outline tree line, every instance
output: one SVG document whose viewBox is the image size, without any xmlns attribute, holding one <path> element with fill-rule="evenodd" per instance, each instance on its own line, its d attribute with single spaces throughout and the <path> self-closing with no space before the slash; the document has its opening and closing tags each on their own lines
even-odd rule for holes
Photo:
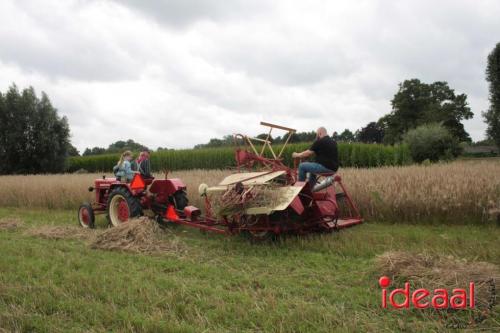
<svg viewBox="0 0 500 333">
<path fill-rule="evenodd" d="M 96 155 L 107 154 L 118 153 L 122 152 L 126 150 L 135 151 L 139 151 L 150 150 L 148 147 L 142 144 L 138 143 L 131 139 L 125 140 L 127 141 L 121 140 L 117 141 L 114 143 L 110 144 L 107 148 L 97 147 L 90 148 L 86 148 L 82 154 L 83 156 Z"/>
<path fill-rule="evenodd" d="M 57 110 L 52 105 L 47 95 L 43 92 L 39 98 L 32 87 L 20 91 L 16 85 L 12 85 L 5 93 L 0 92 L 0 174 L 54 173 L 64 170 L 66 158 L 76 150 L 70 143 L 70 131 L 67 118 L 59 116 Z"/>
</svg>

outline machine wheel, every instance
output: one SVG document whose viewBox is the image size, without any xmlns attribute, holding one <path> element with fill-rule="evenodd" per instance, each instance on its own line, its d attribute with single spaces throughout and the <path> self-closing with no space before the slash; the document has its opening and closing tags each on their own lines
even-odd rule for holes
<svg viewBox="0 0 500 333">
<path fill-rule="evenodd" d="M 95 217 L 93 209 L 91 205 L 87 203 L 83 203 L 79 208 L 78 213 L 78 220 L 80 225 L 84 228 L 95 228 Z"/>
<path fill-rule="evenodd" d="M 277 239 L 277 235 L 274 232 L 265 230 L 266 231 L 259 231 L 243 230 L 242 235 L 248 239 L 253 242 L 260 242 L 273 241 Z"/>
<path fill-rule="evenodd" d="M 182 190 L 179 190 L 174 193 L 172 199 L 173 197 L 173 203 L 176 209 L 182 211 L 188 204 L 188 198 L 186 192 Z"/>
<path fill-rule="evenodd" d="M 142 214 L 142 209 L 139 200 L 133 196 L 126 188 L 122 187 L 118 187 L 113 190 L 109 196 L 107 204 L 107 216 L 108 220 L 112 226 L 118 226 L 127 221 L 131 218 L 143 215 Z"/>
<path fill-rule="evenodd" d="M 267 230 L 252 230 L 252 227 L 264 226 L 266 224 L 262 220 L 264 216 L 256 215 L 243 215 L 240 220 L 240 224 L 248 229 L 242 231 L 242 235 L 253 242 L 258 242 L 271 241 L 276 240 L 277 236 L 274 232 Z"/>
</svg>

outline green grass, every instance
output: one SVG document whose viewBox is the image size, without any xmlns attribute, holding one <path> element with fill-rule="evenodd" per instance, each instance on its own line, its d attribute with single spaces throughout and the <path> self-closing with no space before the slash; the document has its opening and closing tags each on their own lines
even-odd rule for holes
<svg viewBox="0 0 500 333">
<path fill-rule="evenodd" d="M 60 332 L 103 331 L 174 332 L 321 332 L 344 331 L 370 332 L 391 331 L 447 331 L 442 322 L 425 318 L 416 311 L 384 310 L 380 308 L 380 290 L 377 284 L 378 274 L 373 265 L 375 255 L 391 250 L 429 251 L 500 264 L 500 228 L 491 226 L 416 225 L 366 224 L 329 235 L 289 238 L 273 244 L 251 244 L 241 238 L 199 233 L 192 229 L 180 228 L 173 230 L 186 245 L 187 252 L 182 254 L 146 255 L 92 250 L 81 240 L 47 240 L 24 235 L 23 230 L 41 225 L 76 225 L 76 213 L 71 211 L 41 211 L 0 208 L 0 217 L 15 216 L 22 218 L 26 225 L 15 231 L 0 231 L 0 327 L 8 331 Z M 495 315 L 479 325 L 487 330 L 498 327 L 500 318 L 497 305 Z M 104 228 L 104 221 L 99 219 L 99 227 Z"/>
</svg>

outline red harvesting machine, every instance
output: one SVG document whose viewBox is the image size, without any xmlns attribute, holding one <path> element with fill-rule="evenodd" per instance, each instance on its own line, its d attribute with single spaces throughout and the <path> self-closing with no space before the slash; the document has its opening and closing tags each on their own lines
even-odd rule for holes
<svg viewBox="0 0 500 333">
<path fill-rule="evenodd" d="M 189 205 L 184 183 L 179 179 L 164 179 L 144 178 L 137 173 L 131 183 L 124 183 L 112 178 L 97 179 L 94 186 L 88 189 L 95 192 L 96 199 L 93 204 L 81 204 L 78 214 L 79 223 L 84 227 L 94 227 L 95 214 L 105 213 L 111 225 L 115 226 L 127 222 L 129 218 L 145 215 L 153 217 L 162 225 L 178 224 L 222 234 L 244 234 L 255 240 L 269 239 L 285 233 L 304 234 L 311 232 L 329 232 L 362 223 L 362 219 L 354 203 L 343 184 L 340 176 L 333 173 L 317 174 L 317 183 L 312 186 L 307 182 L 297 181 L 297 159 L 293 168 L 285 165 L 282 155 L 290 139 L 296 130 L 282 126 L 261 122 L 269 131 L 266 139 L 253 138 L 240 134 L 234 135 L 237 171 L 224 179 L 216 186 L 200 185 L 198 191 L 205 203 L 204 214 L 198 208 Z M 286 141 L 279 151 L 274 150 L 270 140 L 273 129 L 286 131 Z"/>
</svg>

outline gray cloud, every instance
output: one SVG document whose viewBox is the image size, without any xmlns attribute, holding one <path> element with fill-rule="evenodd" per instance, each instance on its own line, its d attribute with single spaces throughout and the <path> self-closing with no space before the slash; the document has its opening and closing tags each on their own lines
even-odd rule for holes
<svg viewBox="0 0 500 333">
<path fill-rule="evenodd" d="M 319 45 L 308 42 L 299 42 L 295 45 L 285 45 L 294 41 L 287 40 L 285 36 L 280 36 L 273 45 L 263 45 L 248 43 L 244 40 L 236 41 L 230 50 L 221 50 L 211 57 L 211 61 L 232 71 L 240 71 L 252 76 L 271 81 L 277 85 L 306 86 L 318 83 L 328 78 L 347 76 L 355 70 L 357 64 L 351 62 L 342 49 L 333 45 Z"/>
<path fill-rule="evenodd" d="M 255 15 L 262 11 L 271 9 L 269 5 L 266 1 L 256 0 L 233 0 L 229 1 L 209 0 L 113 0 L 123 5 L 142 12 L 153 18 L 158 22 L 174 27 L 183 28 L 200 20 L 211 20 L 215 21 L 226 20 L 238 20 L 247 18 Z"/>
</svg>

